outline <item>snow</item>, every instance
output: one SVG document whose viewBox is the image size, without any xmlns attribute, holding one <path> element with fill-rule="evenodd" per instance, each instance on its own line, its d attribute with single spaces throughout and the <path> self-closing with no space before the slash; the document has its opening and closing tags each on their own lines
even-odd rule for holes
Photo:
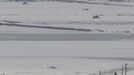
<svg viewBox="0 0 134 75">
<path fill-rule="evenodd" d="M 9 74 L 10 75 L 14 74 L 29 75 L 38 74 L 40 75 L 45 74 L 52 75 L 50 74 L 57 75 L 57 74 L 64 75 L 68 74 L 69 75 L 73 75 L 79 73 L 81 74 L 79 75 L 88 75 L 93 73 L 97 73 L 97 75 L 100 70 L 103 71 L 107 71 L 112 69 L 120 68 L 126 63 L 132 67 L 133 64 L 133 60 L 127 60 L 126 57 L 131 58 L 133 58 L 134 41 L 1 41 L 0 48 L 1 46 L 1 50 L 0 55 L 3 56 L 8 56 L 10 57 L 15 56 L 14 58 L 0 58 L 0 67 L 1 72 L 5 72 Z M 111 58 L 116 58 L 121 57 L 119 58 L 124 58 L 124 60 L 105 59 L 101 59 L 101 57 Z M 49 66 L 53 66 L 57 68 L 55 69 L 53 69 L 41 68 L 45 66 L 43 65 Z M 27 57 L 31 56 L 40 56 L 44 58 L 28 58 Z M 100 59 L 90 59 L 90 57 L 100 57 Z M 26 58 L 17 58 L 16 56 L 22 56 L 26 57 Z M 133 70 L 128 72 L 128 73 L 132 73 L 128 75 L 133 75 L 133 74 Z M 89 57 L 89 59 L 87 58 L 81 58 L 84 57 Z M 80 57 L 78 58 L 72 58 L 74 57 Z M 117 74 L 120 75 L 120 72 Z"/>
<path fill-rule="evenodd" d="M 93 29 L 93 30 L 97 29 L 104 30 L 105 32 L 114 31 L 112 32 L 123 31 L 130 31 L 132 34 L 134 29 L 133 24 L 134 24 L 133 19 L 133 7 L 114 6 L 108 6 L 92 4 L 82 4 L 78 3 L 54 2 L 29 2 L 28 5 L 24 5 L 20 2 L 1 2 L 0 5 L 0 22 L 7 21 L 14 21 L 19 22 L 22 24 L 35 25 L 39 25 L 63 27 L 83 28 L 89 29 Z M 19 32 L 26 33 L 30 31 L 35 33 L 37 32 L 38 34 L 38 31 L 44 33 L 49 30 L 42 29 L 22 28 L 22 29 L 18 27 L 6 27 L 1 26 L 1 29 L 6 29 L 6 32 Z M 100 15 L 100 17 L 99 19 L 95 19 L 91 18 L 95 15 Z M 56 33 L 59 31 L 51 30 L 50 29 L 49 33 Z M 82 10 L 84 9 L 89 9 L 87 10 Z M 4 31 L 2 30 L 1 30 L 2 32 Z M 120 15 L 122 16 L 117 16 Z M 17 31 L 14 31 L 15 30 Z M 66 31 L 65 32 L 66 34 Z"/>
<path fill-rule="evenodd" d="M 113 70 L 121 68 L 127 62 L 129 67 L 130 64 L 130 67 L 134 65 L 133 60 L 134 54 L 133 56 L 134 42 L 133 38 L 134 28 L 134 7 L 124 6 L 97 4 L 88 4 L 80 3 L 74 2 L 76 3 L 58 2 L 29 2 L 28 5 L 24 5 L 20 2 L 0 2 L 0 38 L 5 39 L 16 39 L 16 36 L 11 36 L 19 34 L 22 39 L 24 34 L 29 35 L 31 34 L 33 38 L 37 35 L 46 35 L 51 34 L 51 35 L 56 34 L 60 35 L 62 34 L 71 35 L 75 36 L 76 34 L 89 35 L 89 36 L 93 34 L 98 35 L 97 38 L 106 37 L 106 34 L 111 35 L 118 35 L 117 38 L 123 38 L 120 36 L 130 37 L 133 39 L 109 40 L 89 40 L 89 39 L 81 41 L 82 40 L 72 41 L 51 41 L 22 41 L 19 40 L 15 41 L 0 41 L 0 74 L 3 75 L 41 75 L 45 75 L 43 74 L 50 75 L 91 75 L 97 72 L 97 75 L 100 70 L 103 71 Z M 47 26 L 64 28 L 74 28 L 74 30 L 69 30 L 51 29 L 53 28 L 46 29 L 25 27 L 22 25 L 43 26 Z M 76 31 L 76 29 L 90 29 L 93 31 L 84 32 L 86 31 Z M 133 3 L 112 3 L 115 4 L 122 4 L 133 5 Z M 133 70 L 128 72 L 128 75 L 132 75 L 134 74 Z M 99 15 L 99 18 L 95 19 L 91 18 L 96 15 Z M 56 67 L 56 69 L 48 68 L 49 67 Z M 121 75 L 121 72 L 119 70 L 118 75 Z M 6 36 L 10 36 L 12 37 L 4 37 Z M 2 56 L 8 56 L 3 58 Z M 113 74 L 107 74 L 109 75 L 114 75 Z M 114 36 L 110 38 L 115 38 Z M 81 38 L 81 36 L 77 38 Z M 129 33 L 126 32 L 129 31 Z M 36 37 L 42 37 L 38 36 Z"/>
</svg>

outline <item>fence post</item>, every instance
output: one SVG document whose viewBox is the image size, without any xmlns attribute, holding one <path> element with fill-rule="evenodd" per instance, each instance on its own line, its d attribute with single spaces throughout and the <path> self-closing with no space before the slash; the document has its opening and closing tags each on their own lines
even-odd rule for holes
<svg viewBox="0 0 134 75">
<path fill-rule="evenodd" d="M 123 75 L 125 73 L 123 72 L 124 70 L 124 66 L 122 64 L 121 73 Z"/>
<path fill-rule="evenodd" d="M 101 69 L 99 72 L 99 75 L 101 75 Z"/>
</svg>

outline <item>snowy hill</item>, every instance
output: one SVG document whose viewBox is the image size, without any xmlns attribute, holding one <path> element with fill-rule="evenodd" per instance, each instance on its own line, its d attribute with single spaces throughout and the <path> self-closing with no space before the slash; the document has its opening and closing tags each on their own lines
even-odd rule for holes
<svg viewBox="0 0 134 75">
<path fill-rule="evenodd" d="M 95 33 L 110 33 L 114 34 L 118 33 L 125 34 L 133 34 L 134 32 L 134 22 L 133 5 L 130 3 L 123 4 L 120 5 L 119 3 L 115 5 L 106 5 L 102 3 L 97 4 L 91 3 L 88 4 L 76 2 L 72 3 L 64 2 L 53 2 L 49 1 L 51 2 L 28 2 L 28 4 L 22 4 L 22 2 L 1 2 L 0 5 L 0 11 L 1 9 L 0 16 L 0 33 L 4 34 L 6 33 L 11 34 L 18 33 L 29 34 L 33 33 L 48 34 L 65 34 L 80 33 L 84 34 Z M 128 6 L 131 5 L 133 6 Z"/>
</svg>

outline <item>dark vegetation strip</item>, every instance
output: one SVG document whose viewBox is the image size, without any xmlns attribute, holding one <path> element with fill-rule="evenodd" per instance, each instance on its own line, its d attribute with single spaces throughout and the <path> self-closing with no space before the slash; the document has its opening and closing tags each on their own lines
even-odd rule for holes
<svg viewBox="0 0 134 75">
<path fill-rule="evenodd" d="M 67 58 L 80 59 L 100 59 L 113 60 L 121 60 L 134 61 L 134 58 L 131 58 L 127 57 L 129 58 L 125 57 L 88 57 L 74 56 L 52 56 L 54 57 L 48 56 L 8 56 L 6 57 L 0 57 L 1 58 Z"/>
<path fill-rule="evenodd" d="M 82 58 L 89 59 L 98 59 L 111 60 L 118 60 L 125 61 L 123 60 L 128 61 L 134 61 L 134 58 L 132 57 L 84 57 Z"/>
<path fill-rule="evenodd" d="M 73 3 L 77 3 L 90 4 L 97 4 L 106 5 L 117 6 L 121 6 L 134 7 L 134 5 L 129 5 L 123 4 L 119 4 L 107 3 L 94 2 L 87 1 L 83 1 L 71 0 L 47 0 L 49 1 L 53 1 L 66 2 Z"/>
<path fill-rule="evenodd" d="M 72 59 L 97 59 L 100 60 L 98 59 L 107 60 L 118 60 L 125 61 L 123 60 L 130 61 L 134 61 L 134 57 L 93 57 L 79 56 L 0 56 L 0 58 L 28 58 L 26 59 L 33 58 L 64 58 L 69 59 L 67 58 Z"/>
<path fill-rule="evenodd" d="M 77 31 L 81 31 L 90 32 L 94 30 L 88 29 L 77 28 L 65 27 L 61 27 L 47 26 L 42 26 L 28 25 L 18 24 L 14 24 L 10 23 L 12 24 L 4 23 L 0 23 L 0 25 L 11 26 L 21 27 L 32 28 L 39 28 L 46 29 L 50 29 L 63 30 L 68 30 Z"/>
</svg>

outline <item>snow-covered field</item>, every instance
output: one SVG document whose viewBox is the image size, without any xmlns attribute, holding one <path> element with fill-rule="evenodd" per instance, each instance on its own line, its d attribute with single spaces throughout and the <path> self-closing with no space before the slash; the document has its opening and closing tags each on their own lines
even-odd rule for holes
<svg viewBox="0 0 134 75">
<path fill-rule="evenodd" d="M 55 33 L 70 33 L 70 30 L 51 29 L 39 28 L 26 27 L 10 26 L 3 25 L 3 23 L 6 24 L 12 23 L 26 25 L 46 26 L 57 27 L 79 28 L 86 29 L 90 29 L 94 32 L 101 32 L 97 30 L 101 30 L 105 32 L 119 32 L 130 31 L 130 33 L 133 33 L 134 31 L 133 27 L 134 21 L 134 16 L 133 11 L 134 7 L 120 6 L 109 6 L 101 4 L 100 5 L 94 4 L 89 4 L 75 3 L 57 2 L 29 2 L 28 5 L 24 5 L 20 2 L 1 2 L 0 5 L 0 23 L 2 23 L 2 25 L 0 27 L 0 32 L 2 33 L 6 32 L 10 33 L 14 32 L 32 33 Z M 97 15 L 100 17 L 96 19 L 93 19 L 93 15 L 94 16 Z M 73 30 L 75 31 L 71 31 L 71 33 L 80 33 L 80 32 Z M 87 32 L 90 33 L 91 31 Z"/>
<path fill-rule="evenodd" d="M 91 3 L 81 3 L 73 2 L 75 3 L 61 2 L 30 2 L 26 5 L 24 5 L 20 2 L 0 2 L 0 40 L 33 40 L 31 41 L 0 41 L 0 71 L 1 75 L 60 75 L 95 75 L 92 73 L 97 73 L 96 75 L 98 75 L 100 70 L 105 71 L 119 69 L 121 68 L 123 64 L 128 63 L 128 67 L 133 67 L 134 63 L 134 54 L 133 56 L 134 50 L 134 13 L 133 6 L 106 5 L 99 3 L 89 4 Z M 133 70 L 128 72 L 128 75 L 132 75 L 134 74 Z M 55 41 L 54 39 L 62 39 L 62 41 Z M 133 5 L 133 3 L 125 3 L 128 5 Z M 121 71 L 119 71 L 117 75 L 121 75 Z M 115 75 L 113 72 L 107 75 Z M 92 18 L 97 15 L 99 18 Z M 41 41 L 44 40 L 49 40 L 50 41 Z M 114 4 L 120 4 L 119 2 Z M 105 75 L 107 74 L 102 74 L 100 75 Z"/>
<path fill-rule="evenodd" d="M 107 71 L 112 70 L 113 72 L 106 75 L 114 75 L 112 74 L 116 71 L 118 72 L 118 75 L 121 75 L 121 71 L 115 70 L 118 69 L 120 69 L 126 62 L 128 65 L 128 66 L 133 68 L 134 62 L 134 58 L 133 60 L 134 54 L 133 56 L 134 50 L 133 52 L 134 46 L 134 41 L 41 41 L 26 41 L 1 41 L 0 46 L 0 56 L 7 56 L 5 57 L 1 57 L 0 60 L 0 71 L 1 73 L 4 72 L 8 75 L 19 75 L 17 74 L 24 75 L 50 75 L 77 75 L 75 74 L 84 75 L 91 75 L 94 73 L 98 73 L 96 74 L 98 75 L 100 70 L 103 72 L 103 71 Z M 126 73 L 129 75 L 133 75 L 133 70 L 131 70 Z M 49 68 L 51 67 L 56 67 L 54 68 Z M 106 74 L 101 74 L 104 75 Z"/>
</svg>

